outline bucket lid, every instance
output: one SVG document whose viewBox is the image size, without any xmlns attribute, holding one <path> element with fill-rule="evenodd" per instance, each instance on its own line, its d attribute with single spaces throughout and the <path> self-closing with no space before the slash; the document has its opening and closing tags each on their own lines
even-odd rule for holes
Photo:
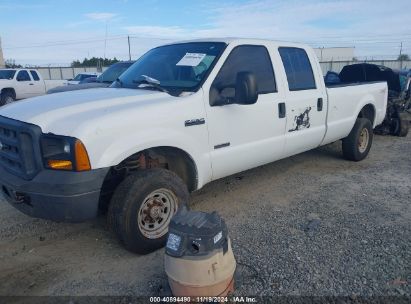
<svg viewBox="0 0 411 304">
<path fill-rule="evenodd" d="M 228 243 L 227 245 L 228 234 L 226 225 L 224 220 L 219 216 L 217 212 L 208 213 L 197 211 L 191 211 L 184 207 L 181 207 L 171 220 L 169 227 L 169 235 L 166 249 L 166 253 L 172 256 L 178 257 L 189 256 L 202 256 L 207 255 L 216 249 L 223 248 L 224 252 L 227 250 Z"/>
</svg>

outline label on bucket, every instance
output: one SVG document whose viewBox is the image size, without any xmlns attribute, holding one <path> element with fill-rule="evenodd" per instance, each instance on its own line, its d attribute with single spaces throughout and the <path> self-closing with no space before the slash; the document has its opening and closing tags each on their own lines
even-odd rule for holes
<svg viewBox="0 0 411 304">
<path fill-rule="evenodd" d="M 178 251 L 178 250 L 180 246 L 181 241 L 181 237 L 172 233 L 170 233 L 168 237 L 168 239 L 166 247 L 174 251 Z"/>
<path fill-rule="evenodd" d="M 222 231 L 219 232 L 219 233 L 214 236 L 214 244 L 216 244 L 222 237 Z"/>
</svg>

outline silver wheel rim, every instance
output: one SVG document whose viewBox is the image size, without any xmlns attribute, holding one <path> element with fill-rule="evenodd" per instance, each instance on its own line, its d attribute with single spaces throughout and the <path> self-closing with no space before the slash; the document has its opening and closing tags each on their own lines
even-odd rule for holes
<svg viewBox="0 0 411 304">
<path fill-rule="evenodd" d="M 170 221 L 172 217 L 176 212 L 178 207 L 177 198 L 173 192 L 165 188 L 161 188 L 150 193 L 144 200 L 138 212 L 138 225 L 141 232 L 144 236 L 150 239 L 157 239 L 167 234 Z"/>
<path fill-rule="evenodd" d="M 14 100 L 12 97 L 8 96 L 5 98 L 5 104 L 9 104 L 13 102 Z"/>
<path fill-rule="evenodd" d="M 368 129 L 364 128 L 361 131 L 359 138 L 358 144 L 358 148 L 360 153 L 364 153 L 366 150 L 368 146 L 369 138 L 369 133 Z"/>
</svg>

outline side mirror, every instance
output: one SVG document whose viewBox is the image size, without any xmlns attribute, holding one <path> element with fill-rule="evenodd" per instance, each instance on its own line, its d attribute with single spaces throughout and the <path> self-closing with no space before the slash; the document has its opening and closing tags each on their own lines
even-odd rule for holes
<svg viewBox="0 0 411 304">
<path fill-rule="evenodd" d="M 258 96 L 257 82 L 254 74 L 250 72 L 239 72 L 236 76 L 235 83 L 233 84 L 222 86 L 216 85 L 212 85 L 210 91 L 210 106 L 222 106 L 231 104 L 250 105 L 256 103 Z"/>
<path fill-rule="evenodd" d="M 256 78 L 254 74 L 250 72 L 239 72 L 236 77 L 235 92 L 235 103 L 237 104 L 250 105 L 256 103 L 258 98 L 258 91 Z"/>
</svg>

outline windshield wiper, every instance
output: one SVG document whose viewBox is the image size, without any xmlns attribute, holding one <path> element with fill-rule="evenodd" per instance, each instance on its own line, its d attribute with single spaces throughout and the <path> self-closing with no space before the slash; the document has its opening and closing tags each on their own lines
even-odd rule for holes
<svg viewBox="0 0 411 304">
<path fill-rule="evenodd" d="M 138 86 L 141 85 L 145 85 L 149 87 L 154 88 L 158 90 L 166 93 L 171 95 L 169 91 L 164 88 L 160 85 L 160 81 L 154 78 L 150 77 L 146 75 L 141 75 L 140 78 L 141 79 L 133 80 L 133 83 L 137 84 Z"/>
<path fill-rule="evenodd" d="M 120 85 L 120 87 L 123 87 L 123 82 L 118 78 L 114 81 Z M 101 81 L 104 83 L 111 83 L 113 82 L 105 81 Z"/>
</svg>

